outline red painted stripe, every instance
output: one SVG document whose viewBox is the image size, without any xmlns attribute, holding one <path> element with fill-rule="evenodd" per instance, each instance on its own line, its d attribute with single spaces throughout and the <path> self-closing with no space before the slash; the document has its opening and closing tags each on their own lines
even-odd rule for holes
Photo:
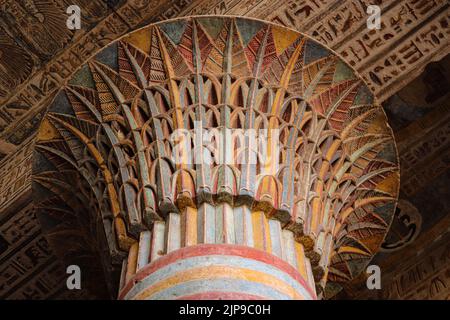
<svg viewBox="0 0 450 320">
<path fill-rule="evenodd" d="M 273 255 L 261 250 L 241 245 L 221 244 L 202 244 L 194 246 L 185 247 L 172 252 L 158 259 L 139 270 L 139 271 L 125 286 L 121 291 L 119 295 L 119 299 L 122 299 L 135 284 L 157 270 L 178 260 L 199 256 L 218 255 L 232 255 L 247 258 L 266 263 L 270 265 L 274 266 L 290 275 L 294 279 L 298 281 L 309 293 L 315 300 L 316 298 L 314 292 L 296 269 L 285 261 Z"/>
<path fill-rule="evenodd" d="M 176 300 L 266 300 L 266 298 L 260 296 L 249 294 L 234 292 L 206 292 L 202 293 L 199 293 L 181 297 Z"/>
</svg>

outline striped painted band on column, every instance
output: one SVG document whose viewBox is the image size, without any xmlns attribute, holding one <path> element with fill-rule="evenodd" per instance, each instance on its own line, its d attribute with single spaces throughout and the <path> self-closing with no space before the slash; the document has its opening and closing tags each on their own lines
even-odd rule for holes
<svg viewBox="0 0 450 320">
<path fill-rule="evenodd" d="M 144 267 L 126 284 L 119 294 L 119 299 L 259 299 L 309 299 L 317 299 L 314 289 L 310 287 L 297 270 L 285 261 L 264 251 L 244 246 L 221 244 L 204 244 L 184 248 L 174 251 Z"/>
</svg>

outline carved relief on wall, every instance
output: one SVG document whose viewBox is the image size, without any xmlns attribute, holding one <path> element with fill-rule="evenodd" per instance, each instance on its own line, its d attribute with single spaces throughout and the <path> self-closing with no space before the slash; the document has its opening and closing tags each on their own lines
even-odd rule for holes
<svg viewBox="0 0 450 320">
<path fill-rule="evenodd" d="M 26 195 L 31 189 L 31 174 L 32 154 L 34 141 L 30 140 L 27 145 L 10 155 L 9 161 L 3 161 L 0 170 L 0 219 L 2 214 L 8 210 L 9 206 L 11 206 L 20 198 Z"/>
<path fill-rule="evenodd" d="M 92 293 L 88 291 L 86 287 L 81 290 L 69 291 L 66 286 L 66 275 L 65 268 L 53 253 L 41 230 L 41 226 L 36 216 L 32 203 L 28 203 L 22 208 L 15 211 L 13 215 L 0 215 L 0 299 L 78 299 L 82 298 L 87 299 L 94 297 Z"/>
<path fill-rule="evenodd" d="M 20 1 L 4 1 L 0 4 L 2 21 L 1 26 L 13 32 L 15 37 L 19 38 L 31 52 L 40 58 L 42 62 L 46 61 L 51 57 L 71 39 L 73 32 L 65 27 L 66 21 L 65 8 L 59 1 L 44 1 L 22 0 Z"/>
<path fill-rule="evenodd" d="M 381 100 L 388 98 L 393 93 L 415 77 L 411 73 L 417 76 L 429 61 L 440 58 L 449 52 L 450 24 L 450 3 L 445 0 L 417 1 L 399 1 L 395 0 L 381 1 L 360 0 L 332 1 L 293 0 L 269 13 L 270 20 L 303 30 L 336 51 L 360 73 L 369 86 Z M 380 30 L 371 30 L 366 27 L 367 16 L 366 11 L 367 5 L 379 5 L 382 11 L 382 24 Z"/>
<path fill-rule="evenodd" d="M 0 299 L 9 299 L 13 297 L 19 298 L 21 289 L 19 289 L 23 283 L 37 275 L 41 269 L 51 265 L 55 262 L 55 257 L 52 255 L 47 243 L 41 233 L 40 227 L 33 210 L 32 204 L 29 204 L 22 209 L 18 211 L 11 217 L 4 216 L 0 217 Z M 55 288 L 44 287 L 40 293 L 40 297 L 47 298 L 48 290 Z M 27 298 L 26 294 L 21 298 Z"/>
<path fill-rule="evenodd" d="M 403 257 L 392 261 L 397 264 L 389 266 L 384 264 L 385 275 L 382 278 L 382 290 L 368 290 L 362 287 L 360 289 L 360 294 L 354 297 L 360 299 L 385 299 L 430 300 L 434 299 L 439 300 L 448 300 L 450 297 L 450 235 L 448 225 L 449 219 L 446 219 L 447 223 L 447 228 L 442 228 L 440 236 L 437 238 L 425 248 L 418 251 L 413 249 L 413 255 L 408 256 L 408 260 Z M 409 248 L 414 247 L 414 244 L 408 247 Z"/>
<path fill-rule="evenodd" d="M 0 28 L 0 99 L 10 93 L 13 89 L 30 75 L 34 64 L 31 56 L 12 39 L 5 31 Z M 7 118 L 4 120 L 8 121 L 15 116 L 13 107 L 10 113 L 4 113 L 0 115 L 0 126 L 1 124 L 1 118 Z M 21 106 L 15 106 L 19 108 Z"/>
</svg>

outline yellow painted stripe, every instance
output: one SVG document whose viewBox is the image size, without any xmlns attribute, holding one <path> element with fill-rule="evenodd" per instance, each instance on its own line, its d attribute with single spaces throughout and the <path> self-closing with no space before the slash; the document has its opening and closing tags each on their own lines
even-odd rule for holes
<svg viewBox="0 0 450 320">
<path fill-rule="evenodd" d="M 264 213 L 262 215 L 262 223 L 264 235 L 264 241 L 265 251 L 271 253 L 272 251 L 272 247 L 270 231 L 269 223 Z"/>
<path fill-rule="evenodd" d="M 313 220 L 315 224 L 311 229 L 316 235 L 317 233 L 318 235 L 320 226 L 323 224 L 323 208 L 324 210 L 322 203 L 323 186 L 323 182 L 320 178 L 317 182 L 317 185 L 315 189 L 316 194 L 318 198 L 314 198 L 313 200 Z"/>
<path fill-rule="evenodd" d="M 295 241 L 295 249 L 297 261 L 297 265 L 299 273 L 300 273 L 303 278 L 304 279 L 308 279 L 307 268 L 306 270 L 305 259 L 305 255 L 303 245 Z"/>
<path fill-rule="evenodd" d="M 269 223 L 263 211 L 253 211 L 252 214 L 252 223 L 253 231 L 254 247 L 258 249 L 263 250 L 270 253 L 272 252 L 272 248 Z"/>
<path fill-rule="evenodd" d="M 321 200 L 317 197 L 312 200 L 312 213 L 311 228 L 311 232 L 314 232 L 312 233 L 317 234 L 320 222 L 319 220 L 320 218 Z"/>
<path fill-rule="evenodd" d="M 126 275 L 126 279 L 125 283 L 129 283 L 127 282 L 133 277 L 136 272 L 137 263 L 138 251 L 139 247 L 137 242 L 131 246 L 128 257 Z"/>
<path fill-rule="evenodd" d="M 302 300 L 305 298 L 298 294 L 294 288 L 275 277 L 261 272 L 249 269 L 226 266 L 209 266 L 191 269 L 190 269 L 165 279 L 148 288 L 136 295 L 133 299 L 141 300 L 151 296 L 158 292 L 166 289 L 181 283 L 197 280 L 202 280 L 218 278 L 227 278 L 251 281 L 269 286 L 297 300 Z"/>
<path fill-rule="evenodd" d="M 190 207 L 186 207 L 184 211 L 184 216 L 183 218 L 185 222 L 185 239 L 184 244 L 185 246 L 189 246 L 196 245 L 197 243 L 197 209 L 195 208 Z"/>
</svg>

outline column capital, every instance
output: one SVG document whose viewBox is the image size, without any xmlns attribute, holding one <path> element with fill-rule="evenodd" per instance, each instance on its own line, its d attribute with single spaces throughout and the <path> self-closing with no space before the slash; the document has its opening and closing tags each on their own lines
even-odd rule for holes
<svg viewBox="0 0 450 320">
<path fill-rule="evenodd" d="M 85 63 L 62 88 L 48 108 L 37 137 L 33 175 L 35 199 L 51 235 L 77 234 L 72 229 L 83 229 L 82 247 L 87 246 L 115 263 L 123 260 L 125 283 L 140 269 L 180 250 L 194 250 L 204 244 L 245 246 L 278 257 L 295 268 L 314 290 L 314 295 L 321 297 L 326 286 L 332 292 L 339 290 L 340 283 L 349 281 L 362 271 L 379 248 L 392 219 L 399 188 L 399 170 L 396 146 L 384 112 L 362 79 L 335 53 L 302 33 L 264 21 L 238 17 L 206 16 L 181 18 L 153 24 L 131 33 L 110 44 Z"/>
</svg>

